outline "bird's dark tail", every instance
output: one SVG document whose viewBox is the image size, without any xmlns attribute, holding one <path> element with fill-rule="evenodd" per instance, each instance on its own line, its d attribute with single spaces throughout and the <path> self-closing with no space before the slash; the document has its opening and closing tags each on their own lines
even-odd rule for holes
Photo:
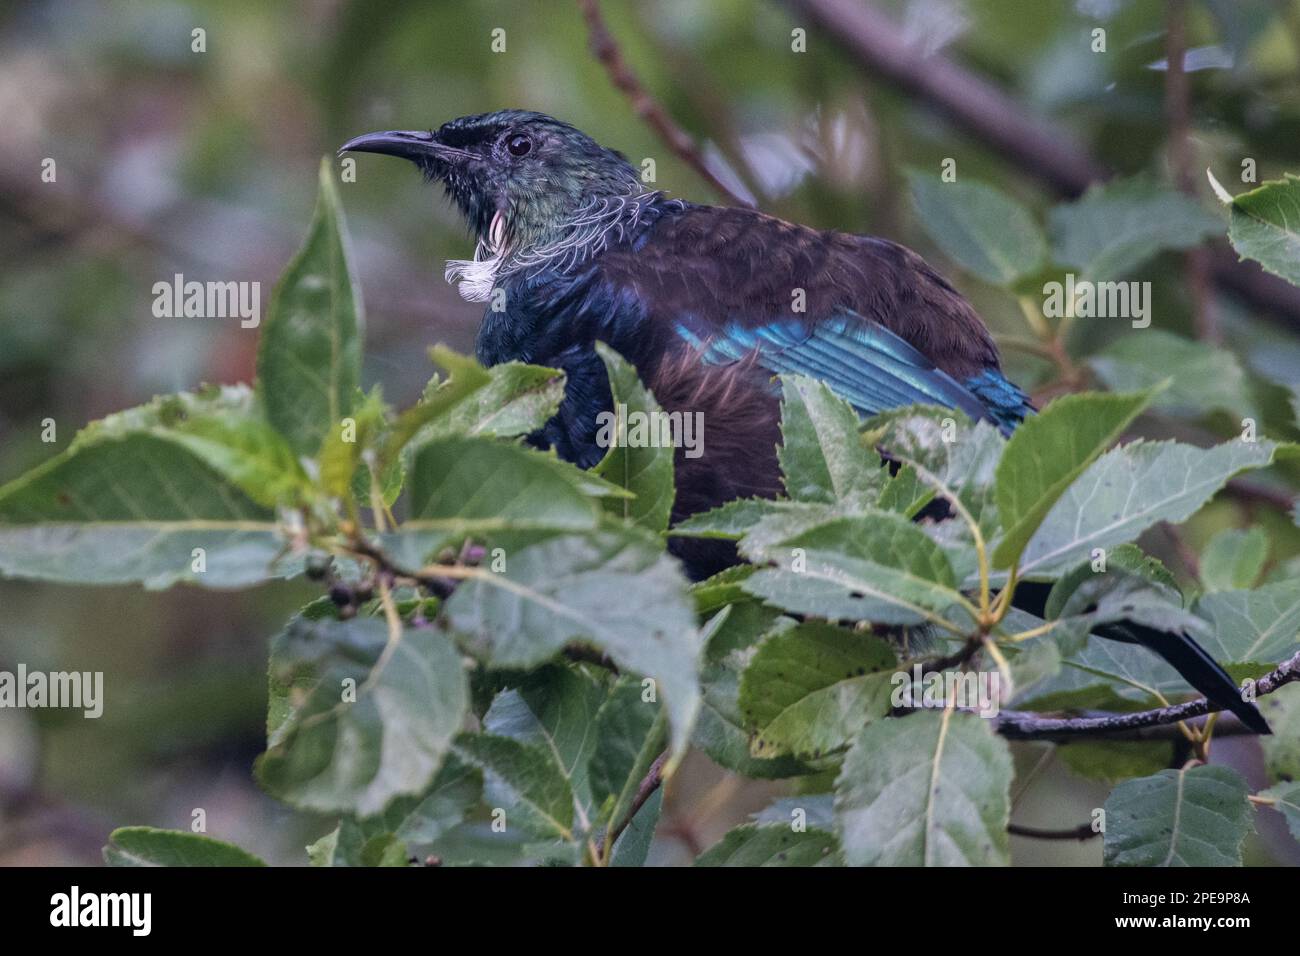
<svg viewBox="0 0 1300 956">
<path fill-rule="evenodd" d="M 1254 704 L 1243 699 L 1239 688 L 1227 672 L 1198 644 L 1187 634 L 1159 630 L 1148 626 L 1126 621 L 1097 627 L 1093 634 L 1103 638 L 1141 645 L 1157 654 L 1168 663 L 1193 687 L 1214 704 L 1233 713 L 1250 729 L 1259 734 L 1271 734 L 1271 729 L 1260 711 Z M 1049 585 L 1026 581 L 1017 589 L 1013 605 L 1041 617 L 1044 613 Z"/>
<path fill-rule="evenodd" d="M 1223 668 L 1198 644 L 1187 634 L 1164 631 L 1131 622 L 1099 627 L 1095 633 L 1106 638 L 1136 643 L 1156 653 L 1172 666 L 1189 684 L 1216 705 L 1232 712 L 1249 728 L 1259 734 L 1272 734 L 1269 725 L 1257 707 L 1242 698 L 1240 689 Z"/>
</svg>

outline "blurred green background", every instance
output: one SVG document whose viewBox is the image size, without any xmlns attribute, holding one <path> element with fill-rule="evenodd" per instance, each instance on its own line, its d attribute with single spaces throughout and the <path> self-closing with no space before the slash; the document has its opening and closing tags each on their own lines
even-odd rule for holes
<svg viewBox="0 0 1300 956">
<path fill-rule="evenodd" d="M 0 482 L 61 450 L 85 421 L 200 382 L 251 381 L 256 334 L 233 319 L 156 319 L 151 286 L 172 279 L 261 281 L 263 306 L 311 217 L 317 162 L 349 137 L 375 129 L 432 127 L 459 115 L 510 107 L 538 109 L 568 120 L 637 161 L 655 158 L 658 187 L 699 202 L 721 199 L 638 118 L 590 52 L 582 14 L 570 0 L 476 0 L 469 2 L 10 0 L 0 17 Z M 0 581 L 0 666 L 105 671 L 106 708 L 98 721 L 60 711 L 0 711 L 0 863 L 95 863 L 110 828 L 128 823 L 188 828 L 194 808 L 206 810 L 208 832 L 279 862 L 305 863 L 302 847 L 330 827 L 279 807 L 255 789 L 249 767 L 262 746 L 267 638 L 314 591 L 300 582 L 239 593 L 58 588 Z M 794 8 L 761 0 L 608 0 L 601 10 L 641 82 L 695 139 L 717 175 L 776 215 L 822 227 L 881 234 L 916 247 L 959 285 L 998 334 L 1025 335 L 1016 300 L 968 278 L 938 253 L 916 221 L 902 172 L 909 166 L 936 172 L 943 157 L 957 157 L 961 176 L 990 181 L 1041 211 L 1055 200 L 1039 182 L 889 83 L 869 75 Z M 1006 90 L 1026 113 L 1059 123 L 1101 164 L 1170 181 L 1163 69 L 1167 4 L 1153 0 L 897 0 L 877 4 L 917 47 L 958 60 Z M 469 351 L 482 306 L 461 302 L 441 278 L 443 260 L 471 253 L 463 227 L 441 196 L 404 163 L 364 156 L 342 191 L 367 310 L 367 385 L 380 380 L 390 401 L 410 402 L 430 375 L 424 347 L 438 340 Z M 1200 170 L 1212 165 L 1233 192 L 1242 156 L 1255 158 L 1260 182 L 1300 167 L 1300 2 L 1208 0 L 1188 7 L 1195 187 L 1211 203 Z M 765 803 L 777 786 L 743 784 L 696 757 L 675 784 L 653 862 L 680 862 Z M 1300 341 L 1282 322 L 1233 299 L 1213 299 L 1227 342 L 1248 369 L 1292 386 L 1300 381 Z M 1085 819 L 1107 789 L 1065 774 L 1056 765 L 1037 776 L 1016 810 L 1021 821 L 1047 827 Z M 1165 255 L 1155 265 L 1158 328 L 1190 335 L 1191 317 L 1181 256 Z M 1101 845 L 1014 840 L 1017 861 L 1099 863 Z M 1258 862 L 1300 862 L 1283 828 L 1270 824 L 1250 853 Z M 1007 352 L 1007 369 L 1028 387 L 1050 374 L 1040 360 Z M 1193 544 L 1242 517 L 1221 502 L 1199 519 Z M 1083 323 L 1070 348 L 1083 357 L 1115 334 L 1114 327 Z M 1224 740 L 1215 755 L 1259 773 L 1253 744 Z M 808 28 L 808 52 L 792 53 L 791 30 Z M 1107 30 L 1107 54 L 1090 52 L 1089 34 Z M 45 418 L 58 424 L 53 447 L 39 438 Z M 56 160 L 56 182 L 41 181 L 43 159 Z M 206 52 L 191 51 L 193 29 L 205 30 Z M 505 51 L 492 52 L 494 29 L 505 30 Z"/>
</svg>

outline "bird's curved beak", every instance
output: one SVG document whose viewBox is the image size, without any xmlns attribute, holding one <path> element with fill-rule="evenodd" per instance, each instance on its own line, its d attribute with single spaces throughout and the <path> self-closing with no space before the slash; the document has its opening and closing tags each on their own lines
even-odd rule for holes
<svg viewBox="0 0 1300 956">
<path fill-rule="evenodd" d="M 339 148 L 338 153 L 350 152 L 368 152 L 395 156 L 418 162 L 432 159 L 447 162 L 453 162 L 476 158 L 474 153 L 440 143 L 431 131 L 385 131 L 364 134 L 348 141 Z"/>
</svg>

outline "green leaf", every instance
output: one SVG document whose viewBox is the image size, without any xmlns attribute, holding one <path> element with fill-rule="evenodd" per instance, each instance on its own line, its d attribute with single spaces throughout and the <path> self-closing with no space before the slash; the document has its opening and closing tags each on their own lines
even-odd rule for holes
<svg viewBox="0 0 1300 956">
<path fill-rule="evenodd" d="M 522 678 L 509 689 L 497 694 L 483 720 L 484 729 L 491 734 L 508 737 L 549 752 L 568 781 L 582 814 L 589 817 L 593 809 L 592 788 L 588 781 L 588 764 L 597 745 L 598 734 L 591 732 L 606 697 L 606 691 L 602 684 L 579 669 L 555 666 L 545 667 Z"/>
<path fill-rule="evenodd" d="M 386 441 L 380 464 L 393 463 L 402 451 L 422 429 L 458 408 L 463 402 L 485 387 L 491 380 L 489 374 L 472 358 L 466 357 L 442 346 L 435 346 L 429 350 L 432 360 L 451 372 L 451 379 L 441 382 L 431 390 L 427 390 L 421 401 L 398 416 Z"/>
<path fill-rule="evenodd" d="M 1201 508 L 1232 477 L 1247 470 L 1265 467 L 1272 463 L 1279 446 L 1267 441 L 1252 442 L 1234 441 L 1204 449 L 1179 443 L 1135 441 L 1105 454 L 1076 479 L 1049 512 L 1025 549 L 1021 559 L 1021 574 L 1047 574 L 1089 558 L 1094 548 L 1108 549 L 1133 540 L 1157 522 L 1181 523 Z"/>
<path fill-rule="evenodd" d="M 409 865 L 407 848 L 395 834 L 387 831 L 370 836 L 365 829 L 352 819 L 343 819 L 337 828 L 307 847 L 307 852 L 311 865 L 321 867 L 401 867 Z"/>
<path fill-rule="evenodd" d="M 744 592 L 742 586 L 744 581 L 753 574 L 756 569 L 751 564 L 736 564 L 704 580 L 694 583 L 691 588 L 697 615 L 706 616 L 733 603 L 752 601 L 751 597 Z"/>
<path fill-rule="evenodd" d="M 605 510 L 657 533 L 667 528 L 674 500 L 674 446 L 672 442 L 664 443 L 656 422 L 668 420 L 654 397 L 640 381 L 635 368 L 603 342 L 596 342 L 596 349 L 607 370 L 611 392 L 617 411 L 615 417 L 628 431 L 625 443 L 619 444 L 622 437 L 620 428 L 602 426 L 598 431 L 598 441 L 605 439 L 606 454 L 594 468 L 595 473 L 635 494 L 635 498 L 605 502 Z M 637 419 L 647 423 L 638 441 Z M 683 424 L 691 412 L 681 412 Z M 702 430 L 697 439 L 703 440 Z"/>
<path fill-rule="evenodd" d="M 857 633 L 817 622 L 808 622 L 776 631 L 763 640 L 741 678 L 739 704 L 749 726 L 756 730 L 751 749 L 756 756 L 769 757 L 785 754 L 816 758 L 847 746 L 867 722 L 888 714 L 897 658 L 887 641 L 869 634 Z"/>
<path fill-rule="evenodd" d="M 254 867 L 266 865 L 262 860 L 238 847 L 200 834 L 141 826 L 117 828 L 109 836 L 110 843 L 103 848 L 104 861 L 112 866 L 219 867 Z"/>
<path fill-rule="evenodd" d="M 463 583 L 445 605 L 447 619 L 472 655 L 495 667 L 532 667 L 552 657 L 571 641 L 580 641 L 606 651 L 620 667 L 654 679 L 672 725 L 673 754 L 683 753 L 699 706 L 698 643 L 691 597 L 679 568 L 653 537 L 627 527 L 580 535 L 554 536 L 507 554 L 505 572 L 480 571 Z"/>
<path fill-rule="evenodd" d="M 320 483 L 326 494 L 341 498 L 353 490 L 357 471 L 362 459 L 362 452 L 372 446 L 374 438 L 385 424 L 386 408 L 377 388 L 356 406 L 352 414 L 341 421 L 330 426 L 317 456 L 320 476 Z M 364 486 L 368 493 L 370 487 L 369 474 L 367 470 Z M 370 503 L 368 496 L 362 500 L 368 507 Z"/>
<path fill-rule="evenodd" d="M 306 242 L 283 275 L 272 296 L 268 317 L 262 332 L 257 360 L 258 388 L 270 421 L 300 456 L 315 455 L 329 429 L 351 413 L 353 397 L 360 383 L 362 309 L 359 290 L 351 272 L 344 221 L 330 162 L 323 159 L 320 169 L 320 195 Z"/>
<path fill-rule="evenodd" d="M 1259 416 L 1249 382 L 1235 355 L 1225 349 L 1152 328 L 1120 337 L 1088 360 L 1103 385 L 1113 392 L 1132 392 L 1157 386 L 1166 379 L 1171 379 L 1169 386 L 1154 397 L 1153 407 L 1178 414 L 1202 415 L 1219 409 L 1239 418 L 1244 415 Z"/>
<path fill-rule="evenodd" d="M 1267 533 L 1260 526 L 1247 529 L 1223 529 L 1208 542 L 1200 557 L 1200 579 L 1206 591 L 1229 591 L 1249 588 L 1260 580 L 1268 557 L 1269 541 Z"/>
<path fill-rule="evenodd" d="M 1268 181 L 1232 200 L 1229 239 L 1240 257 L 1256 260 L 1267 271 L 1300 286 L 1300 177 L 1287 173 L 1282 180 Z"/>
<path fill-rule="evenodd" d="M 628 810 L 640 784 L 666 743 L 665 727 L 659 706 L 645 700 L 641 681 L 633 678 L 621 677 L 596 715 L 594 727 L 594 749 L 590 757 L 590 777 L 593 800 L 598 820 L 608 823 L 617 822 Z"/>
<path fill-rule="evenodd" d="M 921 711 L 910 715 L 871 723 L 864 728 L 847 755 L 835 787 L 835 825 L 848 865 L 931 866 L 1008 864 L 1011 764 L 1007 743 L 993 732 L 990 722 L 958 711 Z"/>
<path fill-rule="evenodd" d="M 876 506 L 882 510 L 898 512 L 909 518 L 915 517 L 936 495 L 936 490 L 922 480 L 914 467 L 909 464 L 899 469 L 882 490 Z"/>
<path fill-rule="evenodd" d="M 570 785 L 552 754 L 538 746 L 525 744 L 511 738 L 481 734 L 461 734 L 456 741 L 457 755 L 484 770 L 486 786 L 485 799 L 491 808 L 505 810 L 505 827 L 519 826 L 531 835 L 545 839 L 556 838 L 566 841 L 573 840 L 574 798 Z"/>
<path fill-rule="evenodd" d="M 1280 688 L 1270 695 L 1258 698 L 1258 705 L 1273 730 L 1273 735 L 1259 738 L 1270 780 L 1278 781 L 1300 781 L 1300 686 L 1291 684 Z"/>
<path fill-rule="evenodd" d="M 824 382 L 799 375 L 782 375 L 781 421 L 782 442 L 777 452 L 789 498 L 796 500 L 825 503 L 875 501 L 888 476 L 880 467 L 878 457 L 863 446 L 858 430 L 858 416 L 851 406 L 833 393 Z"/>
<path fill-rule="evenodd" d="M 418 445 L 433 438 L 453 434 L 505 438 L 527 435 L 543 427 L 556 413 L 565 391 L 565 374 L 557 369 L 508 361 L 487 369 L 488 382 L 446 410 L 422 429 L 414 440 Z"/>
<path fill-rule="evenodd" d="M 1300 579 L 1265 585 L 1253 590 L 1222 591 L 1204 595 L 1196 601 L 1194 611 L 1209 622 L 1209 634 L 1197 638 L 1209 654 L 1221 662 L 1278 662 L 1294 653 L 1300 643 Z"/>
<path fill-rule="evenodd" d="M 1044 263 L 1048 247 L 1042 231 L 1032 215 L 1019 203 L 991 185 L 969 180 L 947 183 L 919 170 L 908 170 L 907 174 L 920 222 L 930 237 L 948 256 L 985 281 L 997 286 L 1010 287 L 1020 279 L 1036 272 Z"/>
<path fill-rule="evenodd" d="M 1242 843 L 1252 828 L 1254 816 L 1244 779 L 1235 771 L 1226 767 L 1201 765 L 1181 770 L 1166 769 L 1155 775 L 1123 782 L 1117 786 L 1105 802 L 1106 824 L 1103 847 L 1104 862 L 1113 866 L 1241 866 Z"/>
<path fill-rule="evenodd" d="M 703 702 L 692 742 L 712 759 L 724 767 L 751 778 L 787 777 L 807 772 L 807 768 L 793 758 L 757 759 L 750 755 L 749 733 L 745 728 L 738 699 L 740 678 L 760 641 L 782 617 L 778 611 L 751 600 L 725 606 L 711 618 L 706 628 L 702 670 Z"/>
<path fill-rule="evenodd" d="M 693 515 L 673 527 L 671 532 L 672 536 L 736 540 L 747 534 L 761 521 L 772 516 L 780 516 L 805 513 L 809 510 L 794 502 L 756 498 L 737 498 L 711 510 Z M 818 516 L 825 513 L 817 509 Z"/>
<path fill-rule="evenodd" d="M 771 823 L 767 824 L 748 823 L 734 828 L 695 860 L 695 866 L 708 867 L 798 867 L 841 865 L 835 836 L 825 831 L 813 828 L 795 832 L 788 824 Z"/>
<path fill-rule="evenodd" d="M 267 507 L 295 503 L 310 484 L 292 449 L 267 421 L 252 391 L 245 385 L 228 386 L 205 386 L 197 391 L 157 397 L 148 403 L 110 415 L 83 428 L 70 446 L 74 450 L 107 440 L 145 434 L 173 442 L 185 449 L 257 503 Z"/>
<path fill-rule="evenodd" d="M 382 812 L 396 797 L 420 794 L 431 784 L 468 710 L 468 691 L 460 654 L 443 635 L 429 628 L 408 629 L 387 651 L 388 635 L 384 622 L 371 618 L 344 621 L 296 619 L 285 633 L 282 648 L 272 657 L 282 670 L 272 677 L 283 687 L 313 682 L 301 703 L 275 731 L 271 745 L 255 764 L 258 778 L 269 793 L 301 809 L 346 812 L 369 816 Z"/>
<path fill-rule="evenodd" d="M 1172 744 L 1167 741 L 1122 741 L 1101 740 L 1072 742 L 1057 748 L 1056 752 L 1064 764 L 1074 773 L 1082 777 L 1112 785 L 1124 780 L 1153 774 L 1167 767 L 1173 758 Z"/>
<path fill-rule="evenodd" d="M 1147 555 L 1134 545 L 1124 544 L 1113 549 L 1107 554 L 1103 570 L 1094 570 L 1094 563 L 1091 559 L 1080 563 L 1060 577 L 1051 588 L 1044 610 L 1046 620 L 1055 620 L 1095 602 L 1101 591 L 1096 587 L 1090 588 L 1087 597 L 1081 601 L 1075 595 L 1088 582 L 1106 582 L 1101 588 L 1110 590 L 1119 579 L 1139 578 L 1166 592 L 1165 599 L 1182 606 L 1182 594 L 1173 575 L 1158 559 Z"/>
<path fill-rule="evenodd" d="M 659 787 L 645 802 L 616 841 L 610 861 L 611 867 L 639 867 L 644 866 L 662 810 L 663 788 Z"/>
<path fill-rule="evenodd" d="M 75 442 L 68 450 L 0 489 L 0 575 L 87 584 L 139 583 L 158 589 L 182 581 L 218 588 L 246 586 L 285 573 L 273 566 L 282 546 L 273 512 L 240 493 L 221 475 L 175 441 L 140 433 Z"/>
<path fill-rule="evenodd" d="M 743 584 L 746 591 L 788 611 L 831 619 L 866 620 L 883 624 L 905 625 L 940 621 L 949 610 L 962 603 L 950 564 L 942 549 L 916 525 L 895 512 L 875 512 L 833 520 L 773 545 L 746 554 L 778 565 L 760 570 Z"/>
<path fill-rule="evenodd" d="M 1194 199 L 1143 176 L 1095 185 L 1078 201 L 1054 207 L 1049 214 L 1049 228 L 1056 262 L 1080 271 L 1082 279 L 1093 280 L 1114 280 L 1130 274 L 1165 249 L 1190 249 L 1223 229 L 1219 220 L 1201 207 Z"/>
<path fill-rule="evenodd" d="M 1258 796 L 1273 800 L 1273 809 L 1282 814 L 1292 835 L 1295 839 L 1300 840 L 1300 781 L 1291 781 L 1278 784 L 1260 792 Z"/>
<path fill-rule="evenodd" d="M 991 559 L 999 568 L 1012 566 L 1058 499 L 1097 456 L 1116 440 L 1151 400 L 1152 392 L 1128 395 L 1088 394 L 1067 395 L 1052 402 L 1042 413 L 1023 422 L 1009 440 L 996 470 L 996 501 L 1005 532 Z"/>
<path fill-rule="evenodd" d="M 482 771 L 460 760 L 453 754 L 448 754 L 431 784 L 421 794 L 396 798 L 378 815 L 357 821 L 367 835 L 390 834 L 405 846 L 421 846 L 431 844 L 462 823 L 469 811 L 479 804 L 483 791 Z"/>
<path fill-rule="evenodd" d="M 450 436 L 432 440 L 420 447 L 413 458 L 408 484 L 410 495 L 410 516 L 397 531 L 381 537 L 394 558 L 413 564 L 423 563 L 441 548 L 472 536 L 480 539 L 498 532 L 512 532 L 595 529 L 599 519 L 599 505 L 578 481 L 578 475 L 547 454 L 486 438 Z"/>
</svg>

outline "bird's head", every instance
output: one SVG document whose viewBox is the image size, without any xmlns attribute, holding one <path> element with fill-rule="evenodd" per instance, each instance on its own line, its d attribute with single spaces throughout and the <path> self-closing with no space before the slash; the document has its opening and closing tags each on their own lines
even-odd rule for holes
<svg viewBox="0 0 1300 956">
<path fill-rule="evenodd" d="M 575 127 L 538 112 L 508 110 L 457 118 L 432 131 L 391 131 L 366 134 L 346 142 L 339 151 L 370 152 L 403 157 L 415 163 L 429 180 L 440 180 L 478 238 L 496 252 L 506 247 L 517 250 L 547 241 L 581 208 L 595 198 L 639 192 L 642 188 L 635 170 L 621 154 L 600 145 Z"/>
</svg>

